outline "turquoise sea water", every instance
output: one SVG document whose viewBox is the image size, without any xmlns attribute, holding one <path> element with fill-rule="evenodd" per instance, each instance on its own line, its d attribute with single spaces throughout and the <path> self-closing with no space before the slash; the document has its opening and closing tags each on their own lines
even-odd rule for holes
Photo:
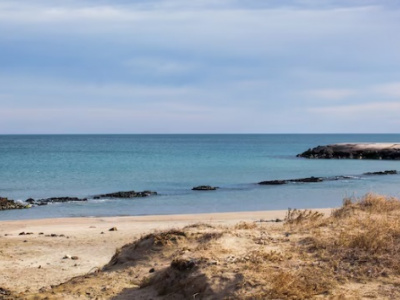
<svg viewBox="0 0 400 300">
<path fill-rule="evenodd" d="M 311 160 L 296 158 L 296 154 L 315 146 L 343 142 L 400 142 L 400 135 L 389 134 L 319 135 L 252 135 L 0 135 L 0 196 L 16 200 L 25 200 L 30 197 L 37 198 L 64 196 L 86 197 L 97 194 L 129 190 L 141 191 L 146 189 L 159 192 L 159 196 L 135 199 L 107 199 L 76 203 L 55 204 L 24 210 L 0 211 L 0 220 L 57 217 L 137 215 L 266 210 L 295 208 L 318 208 L 339 206 L 345 196 L 361 196 L 369 191 L 400 197 L 400 175 L 366 177 L 310 184 L 291 184 L 280 186 L 260 186 L 255 183 L 263 180 L 286 179 L 314 176 L 359 175 L 365 172 L 393 169 L 400 170 L 400 161 L 348 160 Z M 191 191 L 192 186 L 207 185 L 220 186 L 219 190 L 211 192 L 201 192 Z"/>
</svg>

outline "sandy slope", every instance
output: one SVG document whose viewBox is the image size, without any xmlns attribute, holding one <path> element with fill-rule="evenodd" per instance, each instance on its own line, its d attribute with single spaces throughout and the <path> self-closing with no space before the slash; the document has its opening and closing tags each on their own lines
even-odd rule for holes
<svg viewBox="0 0 400 300">
<path fill-rule="evenodd" d="M 182 227 L 186 225 L 201 222 L 216 225 L 228 225 L 235 224 L 241 221 L 254 221 L 262 219 L 269 220 L 278 218 L 283 219 L 287 211 L 266 211 L 262 212 L 252 212 L 182 215 L 126 217 L 49 219 L 16 221 L 0 221 L 0 275 L 0 287 L 19 292 L 28 291 L 34 292 L 43 287 L 48 287 L 65 281 L 74 276 L 85 274 L 103 266 L 109 262 L 116 249 L 135 240 L 144 234 L 157 230 L 162 230 Z M 78 260 L 62 259 L 66 256 L 77 256 Z M 117 227 L 118 231 L 108 231 L 113 227 Z M 34 234 L 28 235 L 18 235 L 22 232 Z"/>
</svg>

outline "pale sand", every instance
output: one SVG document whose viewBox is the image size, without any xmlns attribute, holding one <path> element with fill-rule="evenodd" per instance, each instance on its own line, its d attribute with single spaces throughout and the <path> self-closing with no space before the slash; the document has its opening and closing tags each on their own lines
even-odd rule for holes
<svg viewBox="0 0 400 300">
<path fill-rule="evenodd" d="M 124 217 L 47 219 L 15 221 L 0 221 L 0 287 L 9 289 L 16 292 L 27 291 L 36 291 L 42 287 L 47 287 L 61 283 L 75 276 L 82 275 L 93 271 L 109 262 L 116 249 L 134 241 L 144 234 L 154 231 L 176 228 L 199 222 L 217 225 L 231 225 L 243 221 L 247 222 L 265 220 L 284 219 L 286 211 L 267 211 L 201 214 Z M 78 256 L 77 260 L 63 259 L 64 255 Z M 326 215 L 330 215 L 331 209 L 318 209 Z M 32 232 L 32 235 L 18 235 L 22 232 Z M 117 227 L 117 231 L 109 232 L 110 227 Z M 46 236 L 56 233 L 57 237 Z M 267 223 L 276 225 L 281 223 Z"/>
</svg>

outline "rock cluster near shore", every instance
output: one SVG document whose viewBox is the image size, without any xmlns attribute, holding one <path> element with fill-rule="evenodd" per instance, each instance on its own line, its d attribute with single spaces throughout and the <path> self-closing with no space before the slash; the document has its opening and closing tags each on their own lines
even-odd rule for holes
<svg viewBox="0 0 400 300">
<path fill-rule="evenodd" d="M 25 200 L 26 204 L 15 202 L 14 200 L 10 200 L 6 198 L 0 197 L 0 210 L 7 210 L 16 209 L 29 208 L 33 206 L 40 206 L 47 205 L 50 203 L 80 202 L 88 201 L 88 198 L 66 197 L 55 197 L 43 199 L 38 199 L 36 200 L 32 198 Z M 121 192 L 112 193 L 108 194 L 104 194 L 93 196 L 93 199 L 114 198 L 125 198 L 123 199 L 149 197 L 147 196 L 157 195 L 157 192 L 149 191 L 137 192 L 133 191 L 129 191 L 125 192 L 121 191 Z"/>
<path fill-rule="evenodd" d="M 30 204 L 39 206 L 46 205 L 50 203 L 57 203 L 72 202 L 76 202 L 87 201 L 87 198 L 83 198 L 71 197 L 51 197 L 53 198 L 41 199 L 36 200 L 31 198 L 30 198 L 25 201 L 26 202 Z"/>
<path fill-rule="evenodd" d="M 14 201 L 15 200 L 10 200 L 7 198 L 0 197 L 0 210 L 20 209 L 29 208 L 30 206 L 30 204 L 25 205 Z"/>
<path fill-rule="evenodd" d="M 395 160 L 400 160 L 400 144 L 386 143 L 359 143 L 355 144 L 334 144 L 322 146 L 318 146 L 314 148 L 308 150 L 302 153 L 297 155 L 297 157 L 301 157 L 313 159 L 372 159 Z"/>
</svg>

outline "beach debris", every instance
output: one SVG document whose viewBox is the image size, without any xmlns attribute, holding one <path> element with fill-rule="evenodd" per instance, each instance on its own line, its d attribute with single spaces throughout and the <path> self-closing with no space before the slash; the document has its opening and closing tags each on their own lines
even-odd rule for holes
<svg viewBox="0 0 400 300">
<path fill-rule="evenodd" d="M 200 185 L 202 186 L 197 186 L 192 188 L 192 190 L 197 191 L 213 191 L 218 189 L 218 187 L 215 187 L 207 185 Z"/>
<path fill-rule="evenodd" d="M 151 268 L 149 271 L 149 273 L 154 273 L 155 272 L 155 268 Z"/>
<path fill-rule="evenodd" d="M 73 256 L 72 255 L 71 260 L 77 260 L 80 258 L 77 256 Z"/>
<path fill-rule="evenodd" d="M 112 198 L 121 198 L 125 199 L 132 198 L 137 198 L 146 197 L 150 196 L 157 195 L 157 192 L 152 191 L 148 191 L 148 190 L 140 192 L 136 192 L 132 190 L 133 191 L 122 191 L 113 193 L 103 194 L 97 195 L 93 197 L 93 199 Z"/>
<path fill-rule="evenodd" d="M 67 255 L 64 256 L 63 259 L 71 259 L 71 256 L 67 254 Z"/>
<path fill-rule="evenodd" d="M 108 230 L 110 231 L 117 231 L 117 227 L 113 227 Z"/>
<path fill-rule="evenodd" d="M 105 234 L 103 231 L 99 234 Z"/>
<path fill-rule="evenodd" d="M 19 235 L 21 236 L 22 235 L 26 235 L 26 233 L 24 232 L 20 232 Z"/>
</svg>

